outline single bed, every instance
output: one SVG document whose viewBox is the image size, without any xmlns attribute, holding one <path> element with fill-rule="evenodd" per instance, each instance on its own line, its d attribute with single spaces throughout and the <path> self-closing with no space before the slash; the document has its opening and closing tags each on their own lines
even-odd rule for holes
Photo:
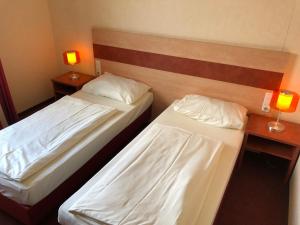
<svg viewBox="0 0 300 225">
<path fill-rule="evenodd" d="M 159 123 L 182 128 L 189 131 L 193 131 L 222 141 L 225 145 L 217 165 L 214 175 L 210 181 L 209 187 L 199 214 L 197 224 L 202 225 L 212 224 L 216 215 L 226 188 L 235 165 L 243 139 L 243 130 L 238 130 L 219 128 L 200 123 L 173 112 L 170 105 L 174 100 L 191 93 L 204 95 L 238 103 L 248 108 L 250 112 L 260 112 L 261 104 L 264 95 L 267 90 L 278 90 L 290 55 L 286 53 L 225 45 L 178 39 L 126 32 L 101 28 L 94 28 L 93 33 L 93 45 L 94 57 L 101 62 L 101 68 L 126 77 L 142 81 L 152 86 L 155 96 L 155 101 L 153 105 L 153 115 L 158 117 L 118 155 L 105 167 L 62 205 L 59 210 L 59 221 L 63 224 L 94 224 L 90 221 L 85 221 L 69 212 L 70 207 L 84 194 L 93 187 L 101 177 L 103 172 L 108 171 L 134 143 L 138 142 L 142 137 L 154 124 Z M 244 93 L 248 93 L 246 97 Z"/>
<path fill-rule="evenodd" d="M 36 224 L 48 213 L 64 201 L 67 197 L 73 193 L 127 144 L 149 121 L 151 114 L 151 106 L 153 99 L 153 94 L 150 92 L 145 93 L 142 97 L 132 104 L 128 104 L 106 97 L 93 95 L 82 91 L 77 91 L 73 96 L 87 101 L 115 108 L 117 112 L 102 124 L 83 137 L 79 142 L 68 151 L 64 153 L 58 158 L 52 161 L 49 166 L 45 167 L 33 175 L 30 176 L 21 182 L 0 178 L 0 208 L 18 220 L 25 224 Z"/>
<path fill-rule="evenodd" d="M 178 127 L 191 132 L 201 134 L 214 139 L 222 141 L 224 146 L 219 157 L 216 167 L 208 183 L 207 192 L 204 198 L 201 209 L 198 215 L 197 222 L 194 224 L 201 225 L 212 225 L 220 204 L 227 185 L 231 176 L 233 169 L 241 147 L 244 134 L 243 130 L 219 128 L 196 121 L 185 116 L 173 110 L 174 102 L 162 113 L 140 134 L 127 146 L 108 164 L 91 179 L 62 205 L 59 210 L 58 219 L 60 224 L 68 225 L 73 224 L 100 224 L 69 212 L 69 210 L 82 195 L 92 188 L 101 177 L 101 175 L 112 167 L 125 155 L 127 151 L 130 151 L 131 147 L 140 140 L 147 131 L 155 124 L 160 124 Z"/>
</svg>

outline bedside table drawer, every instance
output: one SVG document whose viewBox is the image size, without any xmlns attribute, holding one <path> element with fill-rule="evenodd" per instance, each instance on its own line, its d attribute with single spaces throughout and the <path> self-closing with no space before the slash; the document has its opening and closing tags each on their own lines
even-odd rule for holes
<svg viewBox="0 0 300 225">
<path fill-rule="evenodd" d="M 248 135 L 248 139 L 247 141 L 246 148 L 252 151 L 265 153 L 282 158 L 289 160 L 293 159 L 295 150 L 295 147 L 290 145 L 271 140 L 252 135 Z"/>
</svg>

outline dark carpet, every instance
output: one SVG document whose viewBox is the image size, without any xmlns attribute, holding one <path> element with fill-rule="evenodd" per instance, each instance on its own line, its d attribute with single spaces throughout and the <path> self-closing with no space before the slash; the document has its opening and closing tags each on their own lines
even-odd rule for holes
<svg viewBox="0 0 300 225">
<path fill-rule="evenodd" d="M 286 161 L 272 158 L 259 154 L 247 153 L 241 168 L 233 177 L 227 190 L 221 207 L 214 225 L 288 225 L 288 185 L 284 185 L 283 182 L 284 173 L 286 168 Z M 0 211 L 0 225 L 19 225 L 19 223 L 4 214 Z M 40 224 L 47 225 L 57 225 L 57 213 L 56 211 Z"/>
<path fill-rule="evenodd" d="M 283 181 L 286 170 L 287 162 L 283 160 L 265 155 L 247 152 L 244 159 L 242 166 L 234 175 L 228 187 L 220 209 L 214 225 L 288 225 L 288 212 L 289 190 L 288 184 L 284 184 Z"/>
<path fill-rule="evenodd" d="M 3 225 L 23 225 L 12 218 L 8 216 L 0 211 L 0 224 Z M 41 222 L 41 225 L 59 225 L 59 223 L 57 221 L 57 213 L 56 211 L 49 215 L 49 217 L 45 218 L 45 220 Z"/>
</svg>

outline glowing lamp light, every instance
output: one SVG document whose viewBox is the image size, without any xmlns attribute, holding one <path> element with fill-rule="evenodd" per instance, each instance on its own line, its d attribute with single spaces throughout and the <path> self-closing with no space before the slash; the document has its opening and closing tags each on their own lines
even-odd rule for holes
<svg viewBox="0 0 300 225">
<path fill-rule="evenodd" d="M 278 96 L 277 102 L 276 104 L 276 108 L 283 111 L 286 110 L 288 110 L 290 108 L 293 98 L 293 94 L 291 92 L 287 91 L 281 91 Z"/>
<path fill-rule="evenodd" d="M 67 51 L 63 53 L 63 55 L 64 63 L 67 65 L 75 66 L 73 65 L 80 63 L 80 59 L 79 52 L 74 50 L 69 50 L 71 51 Z M 79 74 L 77 74 L 74 72 L 72 72 L 70 76 L 70 79 L 77 80 L 75 79 L 79 79 Z"/>
<path fill-rule="evenodd" d="M 70 52 L 68 53 L 67 54 L 67 60 L 69 64 L 73 65 L 77 63 L 78 61 L 77 62 L 76 52 Z"/>
<path fill-rule="evenodd" d="M 296 109 L 299 98 L 297 94 L 294 92 L 293 92 L 286 90 L 282 90 L 278 93 L 276 93 L 273 95 L 272 102 L 273 102 L 272 107 L 277 109 L 279 110 L 278 114 L 277 119 L 276 121 L 272 121 L 268 123 L 268 125 L 269 131 L 282 132 L 285 128 L 284 124 L 280 122 L 280 116 L 281 112 L 294 112 Z"/>
<path fill-rule="evenodd" d="M 74 65 L 79 63 L 80 61 L 79 52 L 74 50 L 69 50 L 71 51 L 67 51 L 63 53 L 64 61 L 65 64 L 68 65 Z"/>
</svg>

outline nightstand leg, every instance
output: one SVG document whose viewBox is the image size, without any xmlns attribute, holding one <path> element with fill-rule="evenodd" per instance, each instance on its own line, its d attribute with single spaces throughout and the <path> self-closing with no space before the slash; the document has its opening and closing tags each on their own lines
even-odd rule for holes
<svg viewBox="0 0 300 225">
<path fill-rule="evenodd" d="M 299 157 L 300 148 L 295 148 L 294 152 L 293 157 L 290 162 L 288 168 L 284 181 L 284 183 L 288 183 L 294 169 L 296 165 L 296 163 Z"/>
</svg>

